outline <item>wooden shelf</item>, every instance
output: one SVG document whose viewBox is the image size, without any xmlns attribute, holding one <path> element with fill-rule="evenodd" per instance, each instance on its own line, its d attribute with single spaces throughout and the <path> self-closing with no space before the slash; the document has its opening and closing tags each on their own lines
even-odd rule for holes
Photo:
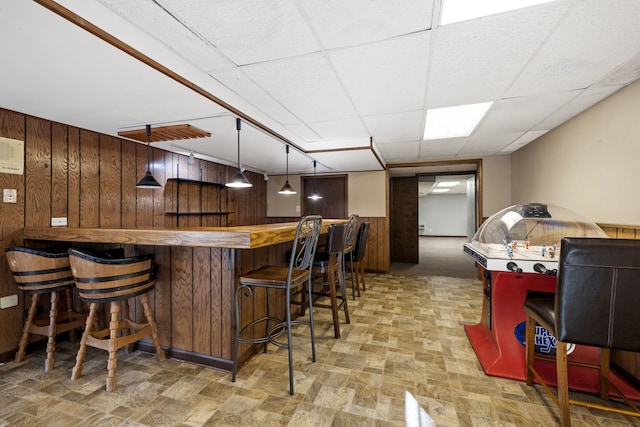
<svg viewBox="0 0 640 427">
<path fill-rule="evenodd" d="M 213 191 L 219 191 L 218 200 L 218 208 L 226 207 L 226 203 L 221 205 L 221 199 L 226 197 L 226 186 L 220 183 L 194 179 L 177 177 L 167 179 L 167 183 L 171 182 L 174 187 L 172 197 L 174 202 L 173 206 L 177 208 L 180 204 L 180 187 L 183 185 L 190 187 L 197 186 L 199 195 L 199 206 L 204 208 L 203 201 L 203 188 L 208 187 Z M 197 216 L 201 217 L 205 216 L 222 216 L 232 214 L 233 212 L 218 210 L 210 210 L 213 206 L 208 206 L 209 210 L 204 211 L 184 211 L 176 210 L 166 211 L 164 215 L 176 216 L 176 225 L 178 225 L 179 217 L 188 216 L 192 217 Z M 202 170 L 199 175 L 202 177 Z M 215 190 L 212 187 L 220 189 Z"/>
</svg>

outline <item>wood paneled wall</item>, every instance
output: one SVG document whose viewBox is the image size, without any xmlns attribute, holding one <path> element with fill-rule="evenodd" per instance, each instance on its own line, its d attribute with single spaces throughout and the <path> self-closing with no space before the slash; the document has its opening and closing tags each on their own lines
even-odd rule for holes
<svg viewBox="0 0 640 427">
<path fill-rule="evenodd" d="M 371 224 L 368 237 L 364 261 L 365 271 L 376 273 L 388 273 L 390 270 L 390 260 L 387 255 L 389 250 L 389 233 L 388 229 L 389 223 L 387 219 L 382 217 L 359 217 L 359 224 L 363 221 L 369 221 Z M 268 217 L 268 223 L 291 222 L 299 221 L 300 217 Z"/>
<path fill-rule="evenodd" d="M 250 189 L 216 188 L 217 192 L 205 194 L 204 203 L 218 203 L 220 197 L 228 215 L 194 216 L 177 217 L 164 214 L 171 204 L 173 187 L 169 186 L 156 190 L 134 188 L 147 169 L 147 149 L 145 145 L 0 108 L 0 136 L 25 141 L 25 171 L 23 175 L 0 174 L 0 188 L 17 188 L 17 204 L 0 203 L 0 297 L 15 294 L 19 296 L 19 306 L 0 310 L 0 360 L 11 358 L 17 347 L 23 323 L 25 299 L 15 286 L 5 259 L 5 248 L 22 244 L 22 229 L 26 226 L 49 226 L 52 217 L 66 217 L 69 226 L 112 228 L 157 228 L 169 226 L 204 226 L 257 224 L 266 222 L 266 184 L 261 174 L 246 172 L 254 186 Z M 199 279 L 227 273 L 220 265 L 231 262 L 227 250 L 141 246 L 136 248 L 125 246 L 126 253 L 155 253 L 157 263 L 165 280 L 159 280 L 151 298 L 154 303 L 163 345 L 178 345 L 186 351 L 199 351 L 204 347 L 213 349 L 208 353 L 227 357 L 219 350 L 229 346 L 217 341 L 228 340 L 217 332 L 229 329 L 230 313 L 231 289 L 209 289 L 212 281 Z M 162 184 L 169 178 L 183 177 L 218 182 L 224 182 L 235 172 L 235 168 L 200 160 L 189 166 L 184 156 L 152 148 L 152 174 Z M 192 293 L 192 304 L 184 307 L 172 305 L 172 292 Z M 219 312 L 229 314 L 225 319 L 207 319 L 211 303 L 224 304 Z M 191 189 L 179 199 L 190 209 L 201 201 Z M 181 285 L 171 287 L 168 279 Z M 173 334 L 178 343 L 168 341 Z M 226 283 L 223 276 L 218 283 Z"/>
</svg>

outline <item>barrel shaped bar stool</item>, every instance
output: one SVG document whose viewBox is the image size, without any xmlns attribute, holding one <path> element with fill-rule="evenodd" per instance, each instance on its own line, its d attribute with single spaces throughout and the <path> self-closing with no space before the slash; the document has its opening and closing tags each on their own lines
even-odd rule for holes
<svg viewBox="0 0 640 427">
<path fill-rule="evenodd" d="M 55 336 L 69 330 L 71 339 L 75 340 L 75 329 L 83 326 L 87 315 L 73 311 L 73 292 L 74 282 L 70 267 L 69 257 L 66 251 L 62 252 L 53 250 L 40 250 L 28 248 L 21 246 L 13 246 L 5 250 L 8 264 L 18 288 L 26 295 L 31 295 L 31 302 L 16 355 L 14 360 L 19 363 L 24 359 L 26 347 L 28 343 L 29 333 L 48 337 L 46 350 L 47 354 L 44 369 L 46 373 L 54 368 L 55 360 Z M 36 320 L 35 316 L 40 298 L 44 294 L 50 294 L 50 306 L 47 320 Z M 66 311 L 59 313 L 59 292 L 64 292 L 66 299 Z"/>
<path fill-rule="evenodd" d="M 166 358 L 158 337 L 157 329 L 149 303 L 147 293 L 153 289 L 155 285 L 153 258 L 152 254 L 121 258 L 108 258 L 97 256 L 89 252 L 73 248 L 69 252 L 71 270 L 81 299 L 89 304 L 89 312 L 77 355 L 71 378 L 75 380 L 81 376 L 87 346 L 93 347 L 108 351 L 106 390 L 113 391 L 116 387 L 117 350 L 150 335 L 156 349 L 156 357 L 161 361 Z M 136 323 L 130 317 L 128 300 L 139 296 L 147 323 Z M 104 303 L 110 303 L 110 319 L 108 328 L 96 330 L 96 314 L 100 305 Z"/>
<path fill-rule="evenodd" d="M 312 215 L 301 218 L 297 225 L 292 249 L 288 266 L 268 265 L 239 276 L 239 284 L 235 294 L 235 337 L 232 356 L 233 361 L 231 382 L 235 382 L 237 373 L 239 344 L 264 344 L 263 352 L 267 352 L 267 344 L 271 343 L 280 348 L 287 348 L 288 354 L 289 394 L 294 395 L 292 343 L 291 326 L 298 324 L 308 324 L 310 331 L 312 361 L 316 362 L 315 342 L 313 316 L 311 305 L 311 268 L 322 226 L 322 216 Z M 255 299 L 257 287 L 265 289 L 266 310 L 264 316 L 254 319 L 243 326 L 240 308 L 240 301 L 246 299 Z M 305 289 L 305 284 L 308 291 L 309 311 L 309 320 L 300 319 L 292 320 L 291 315 L 292 294 L 298 289 Z M 285 297 L 284 320 L 281 313 L 274 313 L 270 294 L 273 289 L 283 291 Z M 286 341 L 280 340 L 280 336 L 286 332 Z"/>
<path fill-rule="evenodd" d="M 344 270 L 343 264 L 345 243 L 347 235 L 348 223 L 330 224 L 325 250 L 316 254 L 313 263 L 313 267 L 312 296 L 318 297 L 313 303 L 313 307 L 327 308 L 332 310 L 332 318 L 335 338 L 340 338 L 339 312 L 343 309 L 346 323 L 350 322 L 347 300 Z M 329 304 L 323 302 L 323 297 L 329 297 Z"/>
</svg>

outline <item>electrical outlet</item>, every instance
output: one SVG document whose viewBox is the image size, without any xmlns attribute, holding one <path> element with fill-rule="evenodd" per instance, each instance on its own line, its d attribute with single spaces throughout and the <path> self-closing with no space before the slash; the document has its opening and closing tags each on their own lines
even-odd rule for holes
<svg viewBox="0 0 640 427">
<path fill-rule="evenodd" d="M 17 190 L 15 189 L 4 189 L 3 192 L 3 202 L 6 203 L 17 203 Z"/>
<path fill-rule="evenodd" d="M 65 217 L 62 217 L 58 218 L 51 218 L 51 226 L 67 226 L 67 218 Z"/>
<path fill-rule="evenodd" d="M 13 294 L 5 297 L 0 298 L 0 309 L 3 309 L 13 307 L 18 305 L 18 296 L 17 294 Z"/>
</svg>

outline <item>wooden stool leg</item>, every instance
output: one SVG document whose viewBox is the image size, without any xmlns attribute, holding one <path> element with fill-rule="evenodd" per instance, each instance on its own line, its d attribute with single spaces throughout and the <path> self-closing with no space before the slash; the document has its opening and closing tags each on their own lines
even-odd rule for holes
<svg viewBox="0 0 640 427">
<path fill-rule="evenodd" d="M 19 363 L 24 359 L 25 355 L 25 350 L 28 343 L 29 332 L 36 312 L 38 303 L 40 296 L 39 294 L 31 294 L 31 304 L 29 308 L 28 315 L 24 325 L 23 332 L 19 345 L 19 349 L 15 357 L 15 361 Z"/>
<path fill-rule="evenodd" d="M 106 382 L 106 391 L 111 391 L 115 390 L 116 386 L 117 351 L 117 341 L 119 329 L 120 317 L 120 306 L 117 301 L 112 301 L 110 304 L 110 319 L 109 328 L 110 332 L 107 368 L 108 372 Z"/>
<path fill-rule="evenodd" d="M 159 361 L 165 361 L 165 354 L 161 346 L 157 330 L 157 327 L 151 310 L 149 305 L 148 294 L 141 294 L 141 301 L 146 319 L 151 328 L 151 334 L 154 345 L 156 349 L 156 356 Z"/>
<path fill-rule="evenodd" d="M 128 299 L 123 299 L 125 300 L 120 301 L 121 307 L 120 307 L 122 315 L 123 323 L 122 321 L 123 328 L 119 329 L 122 334 L 122 336 L 131 335 L 132 333 L 130 326 L 132 323 L 130 315 L 130 305 Z M 132 342 L 124 347 L 127 354 L 132 352 L 134 347 L 134 343 Z"/>
<path fill-rule="evenodd" d="M 526 365 L 525 367 L 526 373 L 526 381 L 527 385 L 532 386 L 533 384 L 533 373 L 531 369 L 533 367 L 535 355 L 535 342 L 534 344 L 536 325 L 536 321 L 528 315 L 526 320 L 525 339 Z"/>
<path fill-rule="evenodd" d="M 567 362 L 568 362 L 567 351 L 567 343 L 558 340 L 557 343 L 556 352 L 557 388 L 560 413 L 561 427 L 570 427 L 570 411 L 569 402 Z"/>
<path fill-rule="evenodd" d="M 67 309 L 68 321 L 71 322 L 77 318 L 75 316 L 76 314 L 73 309 L 73 288 L 66 288 L 65 291 L 67 305 Z M 71 341 L 74 342 L 77 340 L 77 334 L 75 328 L 71 328 L 69 332 Z"/>
<path fill-rule="evenodd" d="M 340 338 L 340 330 L 338 314 L 338 306 L 336 292 L 336 263 L 333 261 L 329 263 L 328 269 L 327 280 L 329 289 L 330 301 L 333 320 L 334 330 L 334 338 Z M 336 255 L 330 255 L 333 257 Z"/>
<path fill-rule="evenodd" d="M 609 396 L 609 382 L 608 380 L 610 368 L 610 348 L 599 348 L 599 362 L 600 366 L 599 373 L 599 387 L 600 395 L 601 399 L 607 401 Z"/>
<path fill-rule="evenodd" d="M 338 274 L 338 282 L 340 289 L 344 311 L 345 317 L 345 323 L 349 324 L 350 322 L 348 307 L 347 301 L 348 303 L 346 288 L 346 283 L 344 270 L 341 264 L 337 270 Z M 342 259 L 338 261 L 342 264 Z"/>
<path fill-rule="evenodd" d="M 47 340 L 45 365 L 44 370 L 46 372 L 53 370 L 55 361 L 55 351 L 56 343 L 55 345 L 56 329 L 56 320 L 58 312 L 58 308 L 59 296 L 57 291 L 52 291 L 50 297 L 49 323 L 47 329 Z"/>
<path fill-rule="evenodd" d="M 354 266 L 355 274 L 355 283 L 357 295 L 359 297 L 361 296 L 360 287 L 360 262 L 356 261 Z"/>
<path fill-rule="evenodd" d="M 81 338 L 80 345 L 76 358 L 76 363 L 72 371 L 71 379 L 74 380 L 80 377 L 82 372 L 83 364 L 86 354 L 87 340 L 89 336 L 92 332 L 92 328 L 95 321 L 96 314 L 98 306 L 97 303 L 90 303 L 89 314 L 86 320 L 85 329 L 83 333 Z"/>
<path fill-rule="evenodd" d="M 362 291 L 366 291 L 365 277 L 364 264 L 361 260 L 358 264 L 359 269 L 362 280 Z"/>
</svg>

